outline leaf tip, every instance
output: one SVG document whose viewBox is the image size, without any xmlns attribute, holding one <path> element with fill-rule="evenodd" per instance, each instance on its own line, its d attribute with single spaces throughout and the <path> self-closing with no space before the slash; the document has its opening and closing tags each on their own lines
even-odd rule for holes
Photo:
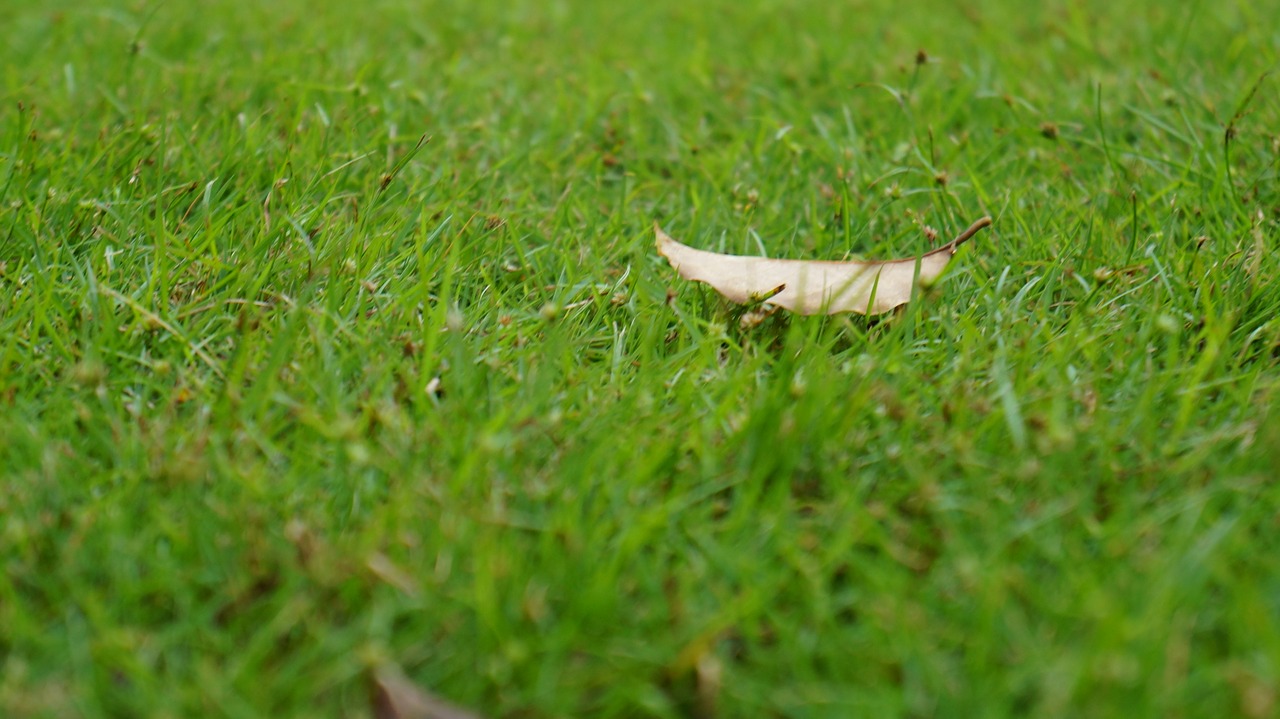
<svg viewBox="0 0 1280 719">
<path fill-rule="evenodd" d="M 668 258 L 668 249 L 671 244 L 675 243 L 675 240 L 665 233 L 655 220 L 653 227 L 655 235 L 655 245 L 660 255 Z"/>
<path fill-rule="evenodd" d="M 961 245 L 965 243 L 983 229 L 993 224 L 993 218 L 988 215 L 981 218 L 972 223 L 968 228 L 954 239 L 948 246 L 953 251 Z"/>
</svg>

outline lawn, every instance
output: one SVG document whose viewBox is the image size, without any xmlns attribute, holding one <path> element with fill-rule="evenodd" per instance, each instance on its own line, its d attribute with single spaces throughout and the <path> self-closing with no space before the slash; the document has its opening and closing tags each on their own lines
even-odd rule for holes
<svg viewBox="0 0 1280 719">
<path fill-rule="evenodd" d="M 141 0 L 0 0 L 0 717 L 374 717 L 375 676 L 402 677 L 485 717 L 1275 717 L 1280 707 L 1280 75 L 1276 1 L 1207 3 L 821 0 L 145 2 Z M 748 317 L 703 285 L 686 282 L 655 252 L 653 223 L 701 250 L 798 258 L 899 257 L 922 253 L 987 214 L 995 224 L 959 250 L 941 280 L 889 316 Z"/>
</svg>

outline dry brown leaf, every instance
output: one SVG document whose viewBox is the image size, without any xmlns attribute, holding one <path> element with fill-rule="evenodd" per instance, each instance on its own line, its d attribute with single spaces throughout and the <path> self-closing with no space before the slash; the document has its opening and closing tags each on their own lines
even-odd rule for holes
<svg viewBox="0 0 1280 719">
<path fill-rule="evenodd" d="M 451 704 L 420 688 L 407 679 L 399 669 L 393 666 L 379 669 L 373 676 L 373 702 L 374 714 L 377 719 L 483 719 L 478 715 Z"/>
<path fill-rule="evenodd" d="M 939 277 L 958 247 L 992 222 L 990 217 L 983 217 L 950 242 L 921 256 L 887 261 L 812 261 L 729 255 L 695 249 L 673 239 L 655 225 L 657 249 L 685 279 L 706 283 L 731 301 L 745 304 L 764 300 L 803 315 L 851 312 L 874 315 L 889 311 L 910 301 L 918 262 L 920 283 L 927 286 Z"/>
</svg>

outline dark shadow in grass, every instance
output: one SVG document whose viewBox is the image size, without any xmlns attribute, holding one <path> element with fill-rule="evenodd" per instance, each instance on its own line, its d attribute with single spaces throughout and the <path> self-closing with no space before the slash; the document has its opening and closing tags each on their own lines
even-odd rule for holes
<svg viewBox="0 0 1280 719">
<path fill-rule="evenodd" d="M 903 309 L 873 316 L 850 314 L 798 316 L 766 303 L 756 303 L 748 305 L 728 305 L 725 312 L 726 334 L 742 347 L 753 346 L 773 352 L 781 351 L 786 345 L 786 339 L 793 330 L 802 328 L 813 343 L 827 348 L 834 355 L 873 344 L 890 329 L 902 313 Z"/>
</svg>

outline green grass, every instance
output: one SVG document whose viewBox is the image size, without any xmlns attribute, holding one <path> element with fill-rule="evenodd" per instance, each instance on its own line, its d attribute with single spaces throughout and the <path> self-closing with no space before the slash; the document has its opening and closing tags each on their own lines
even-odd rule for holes
<svg viewBox="0 0 1280 719">
<path fill-rule="evenodd" d="M 971 2 L 668 1 L 167 3 L 0 0 L 0 716 L 370 717 L 369 672 L 393 663 L 422 686 L 492 717 L 1267 717 L 1280 710 L 1280 192 L 1280 79 L 1278 69 L 1277 3 Z M 746 331 L 709 289 L 681 282 L 653 250 L 653 221 L 697 248 L 790 257 L 900 256 L 930 248 L 923 224 L 950 236 L 984 213 L 996 226 L 958 253 L 942 282 L 892 318 L 778 318 Z"/>
</svg>

